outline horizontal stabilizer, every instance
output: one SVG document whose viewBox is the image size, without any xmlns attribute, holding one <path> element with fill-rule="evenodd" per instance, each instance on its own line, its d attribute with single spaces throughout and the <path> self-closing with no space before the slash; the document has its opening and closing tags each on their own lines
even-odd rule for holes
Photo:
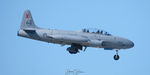
<svg viewBox="0 0 150 75">
<path fill-rule="evenodd" d="M 35 28 L 24 28 L 23 30 L 28 33 L 35 33 L 36 32 Z"/>
</svg>

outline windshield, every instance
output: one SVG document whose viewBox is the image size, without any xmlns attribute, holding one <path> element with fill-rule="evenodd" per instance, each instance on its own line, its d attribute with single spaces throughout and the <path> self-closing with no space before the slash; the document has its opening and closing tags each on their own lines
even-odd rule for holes
<svg viewBox="0 0 150 75">
<path fill-rule="evenodd" d="M 82 31 L 88 33 L 92 33 L 104 35 L 109 35 L 110 37 L 111 34 L 105 31 L 100 29 L 93 28 L 85 29 L 86 28 L 82 29 Z"/>
</svg>

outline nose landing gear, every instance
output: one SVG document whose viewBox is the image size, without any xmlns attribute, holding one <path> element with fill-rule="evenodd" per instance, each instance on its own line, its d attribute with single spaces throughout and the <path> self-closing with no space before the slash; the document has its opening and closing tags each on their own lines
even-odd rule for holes
<svg viewBox="0 0 150 75">
<path fill-rule="evenodd" d="M 114 56 L 114 60 L 119 60 L 118 50 L 116 50 L 116 54 Z"/>
</svg>

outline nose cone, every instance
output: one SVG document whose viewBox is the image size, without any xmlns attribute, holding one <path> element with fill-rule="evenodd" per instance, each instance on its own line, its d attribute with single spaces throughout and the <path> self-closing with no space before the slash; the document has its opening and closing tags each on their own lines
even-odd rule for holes
<svg viewBox="0 0 150 75">
<path fill-rule="evenodd" d="M 129 40 L 128 43 L 128 47 L 130 48 L 134 47 L 134 43 L 133 42 Z"/>
<path fill-rule="evenodd" d="M 117 39 L 119 42 L 118 43 L 119 45 L 117 46 L 121 49 L 126 49 L 134 47 L 134 43 L 131 41 L 125 38 L 118 37 Z"/>
<path fill-rule="evenodd" d="M 126 49 L 134 47 L 134 43 L 132 41 L 125 38 L 120 38 L 121 42 L 122 40 L 123 45 L 122 45 L 124 49 Z"/>
</svg>

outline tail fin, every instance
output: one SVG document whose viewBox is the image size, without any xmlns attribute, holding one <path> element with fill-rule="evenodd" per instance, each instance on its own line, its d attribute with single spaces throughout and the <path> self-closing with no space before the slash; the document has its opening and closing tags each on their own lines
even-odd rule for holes
<svg viewBox="0 0 150 75">
<path fill-rule="evenodd" d="M 32 28 L 37 28 L 37 27 L 34 23 L 33 18 L 32 20 L 32 16 L 29 10 L 26 10 L 24 13 L 21 25 L 20 29 L 21 27 L 21 29 Z"/>
</svg>

